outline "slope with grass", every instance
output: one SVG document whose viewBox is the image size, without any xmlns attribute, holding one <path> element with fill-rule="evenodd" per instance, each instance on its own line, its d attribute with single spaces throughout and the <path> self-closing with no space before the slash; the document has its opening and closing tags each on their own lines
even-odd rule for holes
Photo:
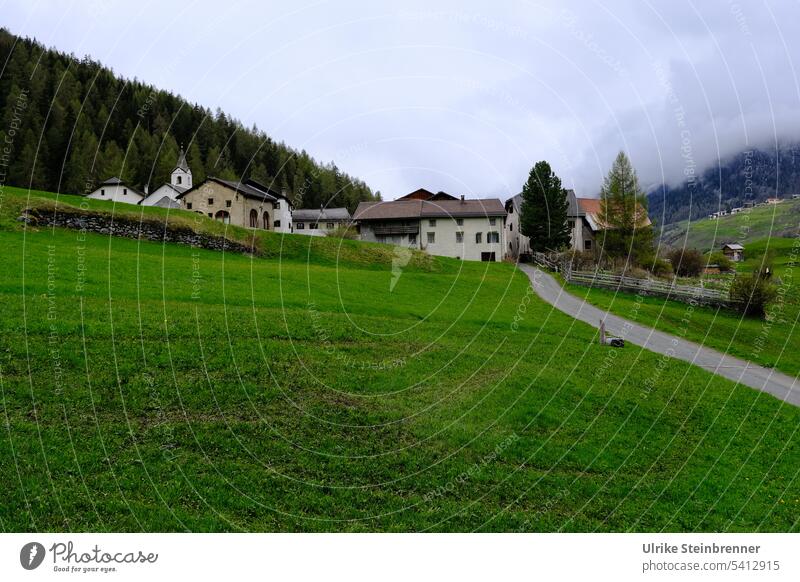
<svg viewBox="0 0 800 582">
<path fill-rule="evenodd" d="M 31 201 L 8 193 L 0 208 L 0 302 L 0 395 L 4 427 L 0 439 L 0 476 L 5 484 L 0 520 L 2 530 L 205 531 L 252 530 L 410 531 L 797 530 L 800 495 L 797 409 L 684 364 L 636 350 L 608 350 L 596 345 L 594 330 L 550 309 L 533 295 L 526 279 L 510 265 L 419 258 L 403 268 L 392 291 L 391 247 L 310 237 L 261 235 L 265 259 L 56 229 L 24 229 L 14 214 Z"/>
<path fill-rule="evenodd" d="M 762 256 L 768 249 L 775 253 L 775 281 L 779 290 L 778 300 L 770 307 L 767 320 L 745 316 L 727 308 L 713 308 L 628 293 L 568 284 L 564 286 L 568 291 L 594 305 L 626 318 L 687 339 L 763 366 L 776 368 L 792 376 L 800 375 L 800 297 L 795 266 L 800 258 L 800 239 L 775 238 L 770 240 L 753 241 L 747 247 L 752 257 Z M 740 272 L 752 271 L 757 259 L 752 258 L 737 267 Z"/>
<path fill-rule="evenodd" d="M 794 238 L 800 235 L 800 199 L 792 199 L 778 204 L 754 208 L 737 214 L 725 216 L 715 220 L 704 218 L 665 225 L 661 231 L 656 233 L 662 243 L 672 246 L 696 248 L 704 252 L 719 250 L 722 244 L 736 242 L 744 245 L 748 243 L 769 238 Z"/>
</svg>

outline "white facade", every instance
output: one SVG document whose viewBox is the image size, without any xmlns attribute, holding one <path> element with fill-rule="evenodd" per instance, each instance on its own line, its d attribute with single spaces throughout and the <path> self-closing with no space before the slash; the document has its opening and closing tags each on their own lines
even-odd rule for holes
<svg viewBox="0 0 800 582">
<path fill-rule="evenodd" d="M 144 197 L 142 193 L 121 181 L 120 178 L 111 178 L 100 184 L 98 188 L 87 196 L 87 198 L 132 204 L 139 204 Z"/>
<path fill-rule="evenodd" d="M 180 208 L 181 205 L 178 196 L 192 187 L 192 173 L 188 165 L 183 148 L 181 148 L 176 165 L 171 174 L 170 183 L 163 184 L 153 192 L 145 197 L 141 202 L 141 205 Z"/>
<path fill-rule="evenodd" d="M 503 259 L 506 246 L 505 225 L 505 217 L 492 217 L 440 218 L 420 220 L 419 248 L 433 255 L 452 257 L 465 260 L 480 261 L 499 261 Z"/>
<path fill-rule="evenodd" d="M 292 206 L 290 200 L 287 198 L 282 196 L 277 198 L 273 205 L 273 228 L 275 232 L 286 233 L 291 233 L 293 229 L 292 218 Z"/>
</svg>

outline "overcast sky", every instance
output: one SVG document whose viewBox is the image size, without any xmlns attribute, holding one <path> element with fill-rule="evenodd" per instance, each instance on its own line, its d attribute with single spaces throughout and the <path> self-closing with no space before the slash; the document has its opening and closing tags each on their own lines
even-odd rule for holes
<svg viewBox="0 0 800 582">
<path fill-rule="evenodd" d="M 793 0 L 771 2 L 711 0 L 539 2 L 495 1 L 312 2 L 308 0 L 197 2 L 99 0 L 64 2 L 52 0 L 0 0 L 0 23 L 14 33 L 34 37 L 50 47 L 95 58 L 125 77 L 136 77 L 213 109 L 218 107 L 249 125 L 256 124 L 273 137 L 360 177 L 390 200 L 420 187 L 477 197 L 517 194 L 532 164 L 546 158 L 567 185 L 583 196 L 595 196 L 614 156 L 621 149 L 630 154 L 645 187 L 664 181 L 675 183 L 694 168 L 702 169 L 735 152 L 800 137 L 800 84 L 792 55 L 800 55 L 800 2 Z"/>
</svg>

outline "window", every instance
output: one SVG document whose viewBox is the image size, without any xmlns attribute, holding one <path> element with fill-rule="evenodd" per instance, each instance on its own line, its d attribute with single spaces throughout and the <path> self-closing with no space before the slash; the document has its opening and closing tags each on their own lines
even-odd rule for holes
<svg viewBox="0 0 800 582">
<path fill-rule="evenodd" d="M 297 224 L 296 222 L 296 227 L 298 230 L 302 230 L 305 228 L 303 222 L 299 222 Z"/>
<path fill-rule="evenodd" d="M 251 209 L 250 213 L 249 214 L 249 226 L 252 228 L 256 228 L 258 225 L 258 213 L 255 209 Z"/>
<path fill-rule="evenodd" d="M 326 223 L 326 228 L 330 230 L 333 229 L 334 229 L 334 224 L 333 222 L 330 222 Z"/>
<path fill-rule="evenodd" d="M 460 218 L 456 220 L 456 222 L 458 226 L 463 226 L 463 219 L 460 219 Z"/>
<path fill-rule="evenodd" d="M 207 214 L 209 218 L 213 218 L 213 213 L 210 212 L 208 213 Z"/>
<path fill-rule="evenodd" d="M 210 206 L 214 204 L 214 198 L 208 198 L 208 205 Z"/>
<path fill-rule="evenodd" d="M 230 224 L 230 216 L 228 212 L 223 210 L 219 210 L 216 214 L 214 218 L 224 223 L 225 224 Z"/>
<path fill-rule="evenodd" d="M 123 191 L 123 195 L 127 195 L 127 188 L 124 188 Z"/>
<path fill-rule="evenodd" d="M 280 228 L 281 224 L 281 221 L 279 220 L 275 220 L 273 224 L 274 228 Z"/>
<path fill-rule="evenodd" d="M 475 243 L 478 244 L 482 244 L 482 234 L 483 233 L 479 232 L 475 234 Z"/>
<path fill-rule="evenodd" d="M 436 227 L 436 220 L 434 219 L 430 219 L 429 222 L 429 227 Z"/>
<path fill-rule="evenodd" d="M 192 208 L 192 203 L 190 202 L 188 203 L 187 204 L 187 209 L 191 210 Z"/>
<path fill-rule="evenodd" d="M 435 244 L 435 233 L 431 232 L 428 232 L 427 235 L 427 240 L 428 244 Z"/>
<path fill-rule="evenodd" d="M 491 226 L 495 226 L 496 224 L 496 218 L 489 218 L 489 225 Z"/>
<path fill-rule="evenodd" d="M 269 214 L 265 211 L 262 216 L 263 227 L 265 230 L 269 230 L 270 218 Z"/>
<path fill-rule="evenodd" d="M 232 201 L 230 200 L 226 200 L 226 207 L 231 207 Z"/>
<path fill-rule="evenodd" d="M 513 231 L 513 223 L 509 223 L 509 230 L 512 231 Z"/>
<path fill-rule="evenodd" d="M 495 252 L 482 252 L 481 255 L 481 261 L 488 262 L 492 262 L 496 261 L 496 257 Z"/>
<path fill-rule="evenodd" d="M 463 243 L 464 237 L 464 233 L 462 232 L 456 232 L 456 243 Z"/>
<path fill-rule="evenodd" d="M 409 234 L 409 244 L 412 245 L 417 245 L 417 234 Z"/>
<path fill-rule="evenodd" d="M 103 189 L 101 189 L 101 196 L 105 196 L 105 190 Z"/>
<path fill-rule="evenodd" d="M 311 222 L 309 226 L 310 229 L 317 229 L 318 227 L 318 223 Z"/>
<path fill-rule="evenodd" d="M 499 233 L 495 231 L 492 231 L 487 233 L 487 243 L 491 244 L 495 243 L 499 243 Z"/>
<path fill-rule="evenodd" d="M 592 241 L 590 240 L 585 240 L 584 243 L 584 250 L 591 250 L 592 248 Z"/>
<path fill-rule="evenodd" d="M 177 176 L 177 183 L 178 185 L 182 184 L 182 178 L 181 176 Z"/>
<path fill-rule="evenodd" d="M 280 209 L 280 201 L 276 201 L 274 204 L 274 209 L 276 209 L 276 210 Z"/>
</svg>

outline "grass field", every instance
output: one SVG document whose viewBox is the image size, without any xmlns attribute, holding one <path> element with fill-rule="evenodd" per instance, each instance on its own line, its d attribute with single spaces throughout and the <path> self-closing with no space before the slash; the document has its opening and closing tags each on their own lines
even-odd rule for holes
<svg viewBox="0 0 800 582">
<path fill-rule="evenodd" d="M 775 273 L 780 293 L 778 299 L 769 309 L 769 320 L 747 317 L 728 309 L 697 306 L 656 297 L 645 297 L 609 290 L 570 285 L 565 286 L 571 293 L 616 314 L 768 367 L 774 367 L 793 376 L 800 375 L 800 297 L 796 264 L 800 259 L 800 240 L 776 238 L 748 243 L 747 250 L 751 257 L 761 256 L 768 248 L 775 253 Z M 756 261 L 753 257 L 737 267 L 742 272 L 752 271 Z"/>
<path fill-rule="evenodd" d="M 386 246 L 297 236 L 260 235 L 265 259 L 55 229 L 24 230 L 15 220 L 26 195 L 7 191 L 0 208 L 0 300 L 0 391 L 3 425 L 0 441 L 0 475 L 4 483 L 0 523 L 2 530 L 201 531 L 454 531 L 596 531 L 656 530 L 795 531 L 800 529 L 800 411 L 762 393 L 735 385 L 693 367 L 632 348 L 611 351 L 596 345 L 594 330 L 550 309 L 531 293 L 527 280 L 510 265 L 414 258 L 390 292 L 392 250 Z"/>
<path fill-rule="evenodd" d="M 780 204 L 754 208 L 738 214 L 725 216 L 715 220 L 704 218 L 691 221 L 684 221 L 664 226 L 663 231 L 660 235 L 661 242 L 672 246 L 696 248 L 704 252 L 719 250 L 722 244 L 733 242 L 744 244 L 770 238 L 795 238 L 800 235 L 800 199 L 786 200 Z"/>
</svg>

